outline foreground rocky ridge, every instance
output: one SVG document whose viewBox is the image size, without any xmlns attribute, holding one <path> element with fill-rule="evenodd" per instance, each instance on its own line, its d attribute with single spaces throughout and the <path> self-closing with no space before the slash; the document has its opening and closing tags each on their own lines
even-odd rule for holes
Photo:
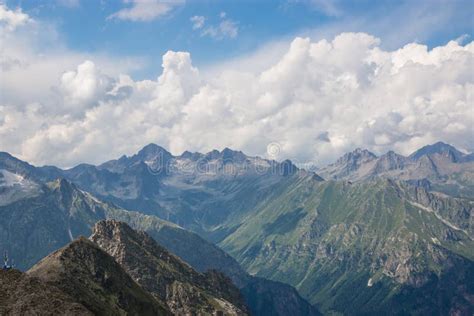
<svg viewBox="0 0 474 316">
<path fill-rule="evenodd" d="M 3 315 L 31 314 L 46 315 L 217 315 L 248 315 L 247 308 L 242 300 L 239 291 L 230 280 L 216 271 L 212 271 L 205 275 L 195 271 L 189 266 L 160 246 L 145 233 L 134 231 L 124 223 L 112 220 L 99 222 L 96 226 L 90 240 L 81 237 L 42 259 L 25 274 L 17 270 L 0 270 L 0 310 Z"/>
<path fill-rule="evenodd" d="M 85 238 L 81 237 L 62 248 L 44 258 L 26 273 L 30 276 L 36 278 L 47 284 L 58 288 L 72 297 L 95 315 L 172 315 L 166 306 L 166 302 L 155 298 L 136 283 L 117 262 L 97 245 Z"/>
<path fill-rule="evenodd" d="M 177 315 L 185 315 L 206 314 L 213 315 L 220 311 L 228 315 L 247 315 L 247 309 L 238 289 L 233 285 L 231 280 L 216 271 L 210 271 L 205 274 L 198 273 L 188 265 L 162 247 L 144 232 L 135 232 L 125 223 L 112 220 L 98 222 L 95 226 L 90 240 L 98 245 L 116 260 L 135 281 L 156 298 L 166 302 L 170 310 Z"/>
</svg>

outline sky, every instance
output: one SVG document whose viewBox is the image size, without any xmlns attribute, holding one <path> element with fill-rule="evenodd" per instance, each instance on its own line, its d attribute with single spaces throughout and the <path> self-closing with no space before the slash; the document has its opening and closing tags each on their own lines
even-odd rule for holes
<svg viewBox="0 0 474 316">
<path fill-rule="evenodd" d="M 448 142 L 467 152 L 474 151 L 474 85 L 473 2 L 457 0 L 401 1 L 284 0 L 278 1 L 156 0 L 92 1 L 86 0 L 0 1 L 0 149 L 37 165 L 52 164 L 67 168 L 83 162 L 97 163 L 135 152 L 148 143 L 157 143 L 177 155 L 186 150 L 203 152 L 229 147 L 246 153 L 280 160 L 289 158 L 298 163 L 327 164 L 348 151 L 361 147 L 381 154 L 391 149 L 406 155 L 421 146 L 439 141 Z"/>
</svg>

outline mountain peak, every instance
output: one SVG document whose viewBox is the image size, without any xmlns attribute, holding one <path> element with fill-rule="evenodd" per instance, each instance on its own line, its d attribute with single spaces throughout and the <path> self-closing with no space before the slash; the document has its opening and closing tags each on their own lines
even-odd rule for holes
<svg viewBox="0 0 474 316">
<path fill-rule="evenodd" d="M 424 156 L 428 156 L 436 154 L 441 154 L 448 155 L 453 162 L 457 162 L 461 160 L 466 155 L 461 152 L 451 145 L 447 144 L 443 142 L 439 141 L 439 142 L 429 145 L 423 147 L 419 149 L 410 155 L 409 158 L 414 159 L 412 160 L 417 160 Z"/>
<path fill-rule="evenodd" d="M 236 160 L 241 161 L 246 159 L 248 157 L 241 151 L 236 151 L 227 147 L 223 149 L 221 153 L 222 159 L 227 160 Z"/>
<path fill-rule="evenodd" d="M 135 233 L 132 228 L 123 222 L 117 221 L 112 219 L 110 220 L 103 220 L 96 223 L 93 229 L 93 236 L 100 236 L 104 238 L 112 238 L 119 235 L 128 234 L 130 235 Z"/>
<path fill-rule="evenodd" d="M 407 163 L 407 158 L 391 150 L 384 154 L 385 155 L 380 156 L 375 165 L 373 170 L 373 174 L 375 175 L 393 170 L 402 170 Z"/>
<path fill-rule="evenodd" d="M 78 190 L 77 186 L 75 184 L 64 178 L 59 178 L 48 184 L 50 185 L 49 186 L 53 191 L 58 193 L 62 196 L 67 197 L 71 197 L 74 191 Z"/>
<path fill-rule="evenodd" d="M 227 147 L 220 151 L 219 151 L 215 149 L 209 152 L 205 155 L 205 158 L 209 160 L 220 159 L 224 160 L 224 162 L 229 161 L 236 162 L 240 162 L 244 161 L 248 158 L 247 157 L 244 153 L 240 151 L 236 151 Z"/>
<path fill-rule="evenodd" d="M 383 155 L 379 157 L 380 159 L 378 160 L 405 160 L 406 158 L 406 157 L 399 154 L 392 150 L 390 150 Z"/>
<path fill-rule="evenodd" d="M 360 161 L 364 161 L 376 159 L 377 157 L 375 154 L 366 149 L 358 148 L 357 148 L 351 152 L 347 153 L 341 157 L 336 161 L 336 164 L 357 163 L 356 164 Z"/>
<path fill-rule="evenodd" d="M 141 149 L 136 155 L 137 156 L 143 159 L 152 158 L 153 158 L 161 154 L 163 154 L 167 156 L 171 156 L 171 155 L 167 150 L 160 146 L 153 143 L 150 143 Z"/>
<path fill-rule="evenodd" d="M 181 155 L 180 157 L 185 159 L 196 160 L 197 160 L 203 156 L 201 153 L 195 152 L 194 153 L 189 151 L 184 151 Z"/>
</svg>

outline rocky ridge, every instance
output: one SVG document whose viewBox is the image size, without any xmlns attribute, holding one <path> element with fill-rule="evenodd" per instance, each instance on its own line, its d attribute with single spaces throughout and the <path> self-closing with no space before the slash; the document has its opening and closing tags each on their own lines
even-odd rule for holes
<svg viewBox="0 0 474 316">
<path fill-rule="evenodd" d="M 172 313 L 180 315 L 193 315 L 200 314 L 213 315 L 220 311 L 228 315 L 247 315 L 247 309 L 238 289 L 233 285 L 231 280 L 216 271 L 210 271 L 205 274 L 197 272 L 187 264 L 161 246 L 144 232 L 135 232 L 125 223 L 112 220 L 98 222 L 94 227 L 90 240 L 97 244 L 117 261 L 133 279 L 156 298 L 166 302 Z"/>
</svg>

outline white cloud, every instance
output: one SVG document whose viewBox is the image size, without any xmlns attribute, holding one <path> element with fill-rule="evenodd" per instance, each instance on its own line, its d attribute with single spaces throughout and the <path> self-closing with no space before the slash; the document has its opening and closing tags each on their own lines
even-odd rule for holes
<svg viewBox="0 0 474 316">
<path fill-rule="evenodd" d="M 60 79 L 59 90 L 62 96 L 63 105 L 67 110 L 69 112 L 79 112 L 83 111 L 83 108 L 87 108 L 96 105 L 105 98 L 106 94 L 112 90 L 114 82 L 111 78 L 101 73 L 92 61 L 87 60 L 77 66 L 77 70 L 64 72 Z"/>
<path fill-rule="evenodd" d="M 147 22 L 154 20 L 163 16 L 169 13 L 173 9 L 184 4 L 186 0 L 122 0 L 126 4 L 130 4 L 130 6 L 122 9 L 114 13 L 107 18 L 110 19 L 114 19 L 134 21 Z"/>
<path fill-rule="evenodd" d="M 22 12 L 21 7 L 14 10 L 9 10 L 6 5 L 0 3 L 0 32 L 5 27 L 8 31 L 12 31 L 19 27 L 24 25 L 27 23 L 32 21 L 30 17 L 26 14 Z"/>
<path fill-rule="evenodd" d="M 190 53 L 169 51 L 163 57 L 163 73 L 155 80 L 136 81 L 125 75 L 105 80 L 103 72 L 90 62 L 81 63 L 76 70 L 64 73 L 58 82 L 58 90 L 70 104 L 94 104 L 94 106 L 77 106 L 83 114 L 78 116 L 64 115 L 64 109 L 56 109 L 55 115 L 44 112 L 45 104 L 36 104 L 22 109 L 6 105 L 0 107 L 0 147 L 35 163 L 52 163 L 69 166 L 82 161 L 97 162 L 133 152 L 148 142 L 156 142 L 177 153 L 187 150 L 207 151 L 216 148 L 230 147 L 243 150 L 251 154 L 265 155 L 267 144 L 278 141 L 282 150 L 280 158 L 291 158 L 300 162 L 313 161 L 320 163 L 331 161 L 344 152 L 357 147 L 366 147 L 377 152 L 395 149 L 406 154 L 422 145 L 442 140 L 468 150 L 474 149 L 474 142 L 471 137 L 474 120 L 472 108 L 474 85 L 471 71 L 474 58 L 474 42 L 463 46 L 454 41 L 431 50 L 422 45 L 413 43 L 393 51 L 382 51 L 379 39 L 364 33 L 343 33 L 331 40 L 312 41 L 304 38 L 296 38 L 279 61 L 263 71 L 255 72 L 243 72 L 237 69 L 220 73 L 212 80 L 207 79 L 192 65 Z"/>
<path fill-rule="evenodd" d="M 191 23 L 192 21 L 192 26 L 193 30 L 201 29 L 204 25 L 206 20 L 204 16 L 194 16 L 190 18 Z"/>
<path fill-rule="evenodd" d="M 58 103 L 64 104 L 64 100 L 58 97 L 52 90 L 59 90 L 61 76 L 86 60 L 93 60 L 94 65 L 99 65 L 103 72 L 112 77 L 116 77 L 121 73 L 135 70 L 145 63 L 138 58 L 118 58 L 109 55 L 97 53 L 93 55 L 70 50 L 65 47 L 54 25 L 27 17 L 19 20 L 28 21 L 14 27 L 6 27 L 0 31 L 0 43 L 7 43 L 0 48 L 0 105 L 10 104 L 22 108 L 31 103 L 42 103 L 46 109 L 51 110 L 58 108 Z M 6 10 L 12 12 L 20 12 L 20 10 L 12 11 Z"/>
</svg>

